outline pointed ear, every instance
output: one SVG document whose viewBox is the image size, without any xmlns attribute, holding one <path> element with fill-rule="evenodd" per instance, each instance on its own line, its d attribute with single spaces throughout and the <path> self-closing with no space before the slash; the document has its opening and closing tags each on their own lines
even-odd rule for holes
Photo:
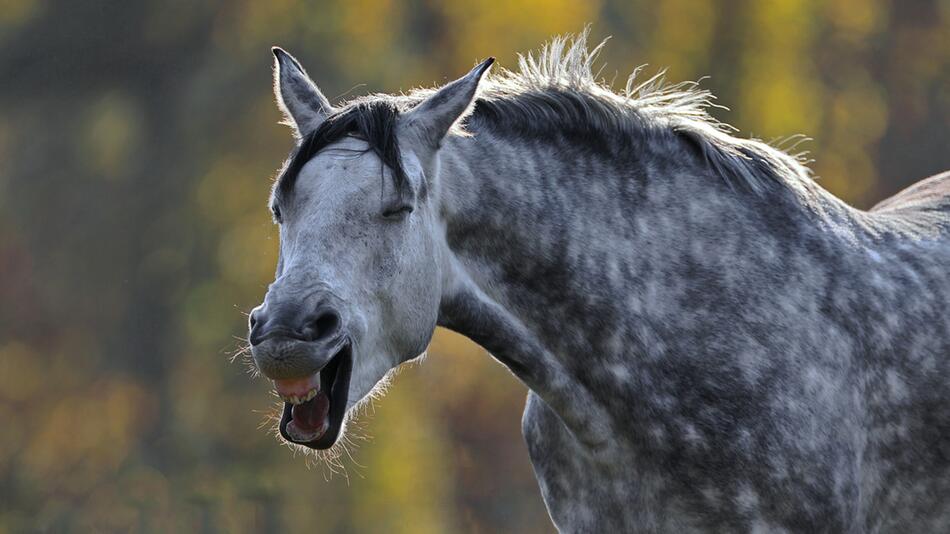
<svg viewBox="0 0 950 534">
<path fill-rule="evenodd" d="M 484 74 L 496 59 L 490 57 L 481 63 L 464 76 L 444 86 L 437 91 L 405 115 L 407 127 L 415 130 L 419 137 L 432 147 L 437 148 L 443 138 L 455 123 L 461 119 L 466 113 L 474 99 L 478 85 Z"/>
<path fill-rule="evenodd" d="M 274 70 L 274 90 L 278 105 L 285 116 L 287 124 L 295 128 L 297 135 L 301 137 L 316 129 L 333 111 L 330 103 L 311 80 L 295 58 L 279 47 L 273 47 L 272 51 L 275 57 Z"/>
</svg>

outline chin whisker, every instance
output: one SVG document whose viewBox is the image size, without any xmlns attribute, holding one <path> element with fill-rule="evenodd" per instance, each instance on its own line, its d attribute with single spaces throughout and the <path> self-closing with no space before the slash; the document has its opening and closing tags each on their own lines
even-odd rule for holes
<svg viewBox="0 0 950 534">
<path fill-rule="evenodd" d="M 369 442 L 373 437 L 366 431 L 366 420 L 375 416 L 375 403 L 385 395 L 395 378 L 407 364 L 389 370 L 377 383 L 370 392 L 348 410 L 336 443 L 326 450 L 318 450 L 286 441 L 280 436 L 279 427 L 283 412 L 283 402 L 276 402 L 269 411 L 264 412 L 264 417 L 260 425 L 260 429 L 269 429 L 278 441 L 288 447 L 293 453 L 295 457 L 299 454 L 305 457 L 305 464 L 308 469 L 320 468 L 325 480 L 330 481 L 335 476 L 342 476 L 349 485 L 351 472 L 360 478 L 365 478 L 362 471 L 367 468 L 356 459 L 356 452 L 361 444 Z M 425 357 L 425 353 L 407 363 L 415 366 Z M 239 356 L 250 354 L 249 347 L 245 346 Z"/>
<path fill-rule="evenodd" d="M 223 351 L 228 357 L 230 363 L 234 363 L 239 360 L 244 363 L 246 372 L 253 378 L 257 378 L 261 376 L 259 369 L 253 359 L 251 351 L 252 347 L 245 337 L 232 336 L 236 343 L 232 349 Z"/>
</svg>

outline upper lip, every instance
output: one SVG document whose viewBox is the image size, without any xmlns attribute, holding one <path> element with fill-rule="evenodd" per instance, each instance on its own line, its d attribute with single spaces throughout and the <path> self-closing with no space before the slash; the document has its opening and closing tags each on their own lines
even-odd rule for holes
<svg viewBox="0 0 950 534">
<path fill-rule="evenodd" d="M 290 329 L 278 327 L 269 330 L 261 336 L 248 339 L 252 345 L 257 345 L 274 338 L 278 338 L 286 340 L 290 340 L 303 341 L 297 333 Z"/>
<path fill-rule="evenodd" d="M 331 340 L 324 340 L 313 342 L 284 337 L 268 336 L 268 339 L 252 346 L 251 352 L 258 371 L 264 376 L 273 380 L 286 380 L 303 379 L 321 371 L 345 347 L 351 342 L 345 335 L 341 335 Z M 305 391 L 294 392 L 299 395 L 308 393 Z"/>
</svg>

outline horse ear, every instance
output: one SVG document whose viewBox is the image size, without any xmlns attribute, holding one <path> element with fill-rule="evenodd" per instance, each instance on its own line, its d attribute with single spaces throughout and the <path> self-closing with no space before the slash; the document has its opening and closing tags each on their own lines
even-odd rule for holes
<svg viewBox="0 0 950 534">
<path fill-rule="evenodd" d="M 273 47 L 272 51 L 275 57 L 274 70 L 274 91 L 278 105 L 285 116 L 285 122 L 295 128 L 297 135 L 301 137 L 314 130 L 332 113 L 333 109 L 327 99 L 319 90 L 295 58 L 279 47 Z"/>
<path fill-rule="evenodd" d="M 484 74 L 496 59 L 490 57 L 481 63 L 464 76 L 442 87 L 405 115 L 407 127 L 416 131 L 421 139 L 428 143 L 432 148 L 438 148 L 442 139 L 455 123 L 465 116 L 474 99 L 478 85 Z"/>
</svg>

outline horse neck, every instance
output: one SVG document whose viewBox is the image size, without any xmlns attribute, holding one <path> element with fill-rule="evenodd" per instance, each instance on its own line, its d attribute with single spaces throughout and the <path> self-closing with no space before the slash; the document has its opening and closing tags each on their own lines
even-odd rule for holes
<svg viewBox="0 0 950 534">
<path fill-rule="evenodd" d="M 442 150 L 441 201 L 453 271 L 441 314 L 441 324 L 466 335 L 486 348 L 554 408 L 574 433 L 594 446 L 611 436 L 606 407 L 598 420 L 595 406 L 603 406 L 604 372 L 619 380 L 642 375 L 637 367 L 672 333 L 689 331 L 694 315 L 687 302 L 673 298 L 675 285 L 701 284 L 712 268 L 742 268 L 746 262 L 767 262 L 760 254 L 743 252 L 759 245 L 775 248 L 779 233 L 815 227 L 812 214 L 787 191 L 759 197 L 712 175 L 702 161 L 692 151 L 645 146 L 634 154 L 612 155 L 594 147 L 574 148 L 557 139 L 544 142 L 504 139 L 483 131 L 470 138 L 451 138 Z M 650 327 L 662 323 L 662 331 Z"/>
<path fill-rule="evenodd" d="M 763 212 L 799 223 L 806 215 L 769 205 L 776 200 L 760 198 L 711 174 L 698 157 L 687 151 L 666 151 L 646 145 L 634 156 L 612 155 L 555 141 L 536 142 L 498 138 L 483 132 L 469 138 L 452 138 L 443 150 L 441 200 L 448 245 L 469 278 L 492 298 L 519 317 L 534 330 L 549 334 L 553 342 L 562 343 L 566 329 L 583 328 L 587 337 L 596 337 L 606 317 L 591 317 L 588 312 L 613 306 L 630 307 L 620 298 L 657 275 L 688 245 L 714 241 L 725 243 L 770 230 L 771 221 L 763 222 Z M 702 252 L 707 257 L 716 255 L 716 250 Z"/>
</svg>

